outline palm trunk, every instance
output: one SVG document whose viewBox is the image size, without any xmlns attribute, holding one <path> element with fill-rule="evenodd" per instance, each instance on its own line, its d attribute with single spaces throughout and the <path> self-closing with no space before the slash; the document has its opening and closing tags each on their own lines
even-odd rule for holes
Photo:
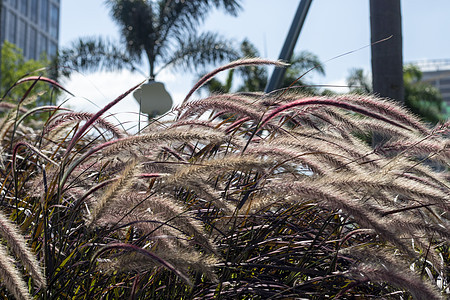
<svg viewBox="0 0 450 300">
<path fill-rule="evenodd" d="M 146 50 L 145 51 L 149 64 L 149 80 L 152 81 L 155 79 L 155 57 L 152 55 L 151 55 L 150 51 Z"/>
<path fill-rule="evenodd" d="M 402 30 L 401 19 L 400 0 L 370 0 L 370 13 L 372 66 L 372 80 L 373 92 L 382 97 L 390 98 L 403 103 L 404 99 L 403 72 L 402 44 Z M 374 134 L 372 138 L 372 146 L 375 147 L 383 142 L 387 138 L 378 134 Z M 374 43 L 390 36 L 393 36 L 386 41 L 375 44 Z"/>
<path fill-rule="evenodd" d="M 404 103 L 403 70 L 402 45 L 402 30 L 401 17 L 400 0 L 370 0 L 370 13 L 371 35 L 371 42 L 374 43 L 387 37 L 392 36 L 389 40 L 371 46 L 372 58 L 372 69 L 373 91 L 383 97 L 387 97 Z"/>
<path fill-rule="evenodd" d="M 154 71 L 154 63 L 153 61 L 149 61 L 149 66 L 150 64 L 149 71 L 149 76 L 150 80 L 154 80 L 155 76 Z"/>
</svg>

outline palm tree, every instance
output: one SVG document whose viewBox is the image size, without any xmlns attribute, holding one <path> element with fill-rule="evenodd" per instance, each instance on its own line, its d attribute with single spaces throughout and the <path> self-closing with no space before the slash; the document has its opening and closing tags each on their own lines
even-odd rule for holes
<svg viewBox="0 0 450 300">
<path fill-rule="evenodd" d="M 350 75 L 346 78 L 347 84 L 348 85 L 351 92 L 354 93 L 363 94 L 367 94 L 372 93 L 372 85 L 370 79 L 370 77 L 364 71 L 364 69 L 355 68 L 350 71 Z"/>
<path fill-rule="evenodd" d="M 282 82 L 281 87 L 287 87 L 292 85 L 300 87 L 302 91 L 310 93 L 316 92 L 316 88 L 312 86 L 305 80 L 303 76 L 310 72 L 308 71 L 313 71 L 321 75 L 325 75 L 324 67 L 322 63 L 316 55 L 308 51 L 304 50 L 298 53 L 294 53 L 290 61 L 290 66 L 286 70 L 286 72 Z"/>
<path fill-rule="evenodd" d="M 225 41 L 215 33 L 208 32 L 197 34 L 197 27 L 213 8 L 224 9 L 228 14 L 236 15 L 241 8 L 240 4 L 241 0 L 206 0 L 184 1 L 160 0 L 106 0 L 105 4 L 110 10 L 112 18 L 120 26 L 123 45 L 119 46 L 100 38 L 85 38 L 73 43 L 71 47 L 60 52 L 59 61 L 63 63 L 66 71 L 71 69 L 88 71 L 105 70 L 116 70 L 126 67 L 136 70 L 145 56 L 149 65 L 148 75 L 151 80 L 163 69 L 168 66 L 180 67 L 191 70 L 197 70 L 207 64 L 214 63 L 237 58 L 236 51 Z"/>
</svg>

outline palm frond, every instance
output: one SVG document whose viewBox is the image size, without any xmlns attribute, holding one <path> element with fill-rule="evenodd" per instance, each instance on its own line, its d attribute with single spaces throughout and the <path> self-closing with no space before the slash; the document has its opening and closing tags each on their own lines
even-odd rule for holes
<svg viewBox="0 0 450 300">
<path fill-rule="evenodd" d="M 232 45 L 233 43 L 214 33 L 209 32 L 205 32 L 198 35 L 191 34 L 187 37 L 184 36 L 177 38 L 176 50 L 170 53 L 163 61 L 164 65 L 160 69 L 170 66 L 177 68 L 181 68 L 185 70 L 196 71 L 202 71 L 207 65 L 221 64 L 238 59 L 240 57 Z"/>
<path fill-rule="evenodd" d="M 104 2 L 110 9 L 111 15 L 113 19 L 120 27 L 125 46 L 130 56 L 138 59 L 141 57 L 143 48 L 155 53 L 156 51 L 157 43 L 161 43 L 161 34 L 157 27 L 157 13 L 155 10 L 153 1 L 142 1 L 110 0 Z"/>
<path fill-rule="evenodd" d="M 57 68 L 61 69 L 62 75 L 69 76 L 74 71 L 88 71 L 93 72 L 101 70 L 106 71 L 114 71 L 126 68 L 133 70 L 138 70 L 136 63 L 140 62 L 140 55 L 135 55 L 131 56 L 122 49 L 108 40 L 97 37 L 85 37 L 73 42 L 71 46 L 60 50 L 58 57 L 58 62 L 62 65 Z"/>
</svg>

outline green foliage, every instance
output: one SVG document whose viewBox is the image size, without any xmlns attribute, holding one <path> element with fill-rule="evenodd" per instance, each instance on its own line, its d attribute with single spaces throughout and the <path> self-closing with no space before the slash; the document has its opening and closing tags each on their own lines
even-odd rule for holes
<svg viewBox="0 0 450 300">
<path fill-rule="evenodd" d="M 6 95 L 5 100 L 14 101 L 14 102 L 19 101 L 33 83 L 31 82 L 25 84 L 14 86 L 16 82 L 21 78 L 32 75 L 39 76 L 46 73 L 45 67 L 49 65 L 49 61 L 44 58 L 38 61 L 32 60 L 25 60 L 21 49 L 5 40 L 2 47 L 1 73 L 0 96 L 2 97 Z M 36 96 L 41 91 L 46 91 L 47 87 L 45 83 L 38 82 L 36 87 L 34 87 L 34 92 Z M 46 100 L 43 98 L 41 103 L 48 103 L 49 99 L 49 95 Z"/>
<path fill-rule="evenodd" d="M 432 123 L 435 123 L 446 120 L 443 114 L 443 100 L 439 90 L 427 83 L 421 82 L 422 74 L 419 68 L 413 65 L 407 65 L 404 69 L 405 104 L 414 113 L 420 116 L 425 120 Z"/>
<path fill-rule="evenodd" d="M 179 108 L 164 120 L 154 120 L 141 132 L 132 135 L 102 118 L 106 111 L 139 86 L 130 89 L 95 114 L 79 113 L 54 107 L 45 123 L 36 129 L 29 128 L 25 121 L 43 111 L 25 111 L 10 107 L 12 117 L 2 119 L 0 124 L 1 160 L 0 178 L 2 211 L 20 228 L 23 238 L 45 268 L 46 287 L 33 287 L 39 276 L 30 272 L 13 279 L 24 285 L 36 299 L 267 299 L 306 298 L 310 299 L 388 297 L 424 299 L 438 299 L 446 292 L 449 275 L 449 176 L 422 163 L 423 157 L 445 167 L 449 166 L 449 122 L 430 129 L 402 108 L 389 101 L 369 96 L 347 95 L 328 97 L 313 97 L 291 92 L 266 95 L 248 93 L 215 95 L 192 102 L 188 97 L 216 73 L 238 66 L 255 66 L 269 62 L 259 59 L 247 59 L 230 64 L 203 77 Z M 375 149 L 370 148 L 354 135 L 374 133 L 390 137 Z M 1 293 L 7 297 L 14 291 L 3 276 Z M 20 257 L 16 263 L 9 261 L 9 265 L 19 269 L 26 265 Z M 225 114 L 233 117 L 219 118 Z"/>
<path fill-rule="evenodd" d="M 422 118 L 423 120 L 434 124 L 441 121 L 445 121 L 445 116 L 443 111 L 444 105 L 442 97 L 437 89 L 429 84 L 421 82 L 422 74 L 419 68 L 413 65 L 408 65 L 404 67 L 403 75 L 404 79 L 404 104 L 414 113 Z M 367 94 L 372 92 L 372 87 L 369 76 L 365 74 L 363 69 L 352 69 L 347 79 L 347 83 L 352 93 L 363 94 Z"/>
</svg>

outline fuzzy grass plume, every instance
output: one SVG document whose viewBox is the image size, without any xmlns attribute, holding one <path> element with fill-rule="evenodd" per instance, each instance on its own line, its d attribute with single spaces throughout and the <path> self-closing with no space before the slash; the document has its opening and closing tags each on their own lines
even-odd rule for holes
<svg viewBox="0 0 450 300">
<path fill-rule="evenodd" d="M 135 134 L 130 134 L 103 120 L 104 113 L 137 87 L 132 88 L 94 115 L 49 108 L 24 112 L 19 106 L 3 106 L 7 111 L 0 127 L 2 135 L 2 206 L 20 230 L 13 230 L 9 222 L 1 234 L 13 252 L 3 263 L 2 283 L 16 298 L 29 297 L 23 276 L 28 276 L 40 286 L 36 297 L 84 299 L 98 298 L 169 299 L 250 298 L 263 299 L 308 298 L 397 297 L 421 299 L 440 299 L 448 293 L 450 253 L 449 242 L 450 187 L 448 171 L 450 154 L 448 122 L 431 128 L 393 102 L 367 95 L 312 96 L 288 92 L 268 94 L 254 93 L 213 95 L 203 99 L 189 100 L 198 88 L 222 70 L 246 65 L 281 64 L 260 59 L 245 59 L 227 65 L 208 74 L 195 85 L 172 119 L 168 117 Z M 374 133 L 383 136 L 383 143 L 372 148 L 367 142 Z M 35 115 L 50 112 L 48 121 L 32 122 Z M 44 279 L 37 261 L 42 261 L 46 271 Z M 22 276 L 18 266 L 27 269 Z"/>
</svg>

